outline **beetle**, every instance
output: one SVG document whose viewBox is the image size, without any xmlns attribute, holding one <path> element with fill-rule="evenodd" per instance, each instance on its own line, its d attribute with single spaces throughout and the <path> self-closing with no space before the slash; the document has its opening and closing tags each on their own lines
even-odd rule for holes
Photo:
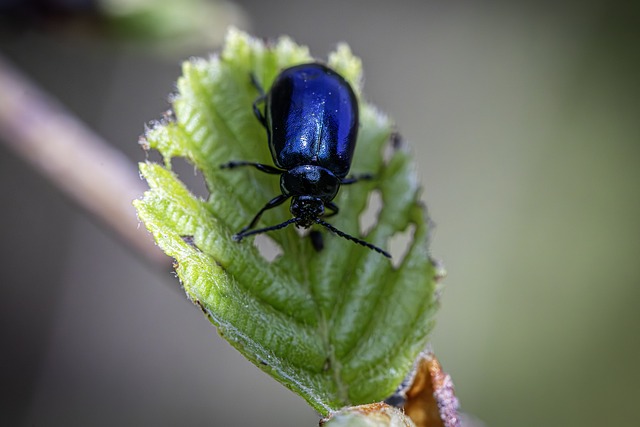
<svg viewBox="0 0 640 427">
<path fill-rule="evenodd" d="M 275 79 L 267 94 L 252 74 L 251 79 L 260 96 L 252 104 L 254 114 L 267 132 L 269 149 L 275 166 L 247 161 L 233 161 L 220 165 L 224 170 L 251 165 L 262 172 L 279 175 L 281 193 L 269 201 L 255 216 L 249 224 L 234 235 L 234 240 L 239 241 L 248 236 L 281 229 L 291 224 L 304 228 L 319 224 L 339 236 L 368 248 L 390 258 L 390 254 L 381 248 L 341 231 L 323 220 L 338 213 L 340 208 L 332 202 L 341 186 L 372 178 L 371 174 L 347 177 L 355 149 L 359 123 L 358 101 L 353 90 L 347 81 L 335 71 L 321 63 L 313 62 L 286 68 Z M 254 228 L 265 211 L 279 206 L 291 197 L 290 211 L 293 218 L 276 225 L 258 229 Z M 258 106 L 265 103 L 264 114 Z"/>
</svg>

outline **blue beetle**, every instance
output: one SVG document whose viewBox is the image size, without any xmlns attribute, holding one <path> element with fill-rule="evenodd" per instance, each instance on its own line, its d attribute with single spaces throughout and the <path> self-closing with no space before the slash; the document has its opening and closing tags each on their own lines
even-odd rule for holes
<svg viewBox="0 0 640 427">
<path fill-rule="evenodd" d="M 230 169 L 242 166 L 252 166 L 265 173 L 280 175 L 281 194 L 272 199 L 258 212 L 250 223 L 233 237 L 237 242 L 248 236 L 280 229 L 293 223 L 299 227 L 307 228 L 314 224 L 322 225 L 333 233 L 378 252 L 387 257 L 391 257 L 389 253 L 378 247 L 341 231 L 320 218 L 336 215 L 340 209 L 332 202 L 341 186 L 372 178 L 370 174 L 347 178 L 355 148 L 359 123 L 358 101 L 349 83 L 332 69 L 320 63 L 309 63 L 286 68 L 276 78 L 269 92 L 265 93 L 252 75 L 253 82 L 260 94 L 253 104 L 254 114 L 267 131 L 269 147 L 275 166 L 245 161 L 231 161 L 220 167 Z M 253 230 L 264 212 L 282 204 L 291 197 L 290 210 L 294 217 L 280 224 Z M 266 104 L 264 114 L 258 106 L 262 103 Z M 325 215 L 325 210 L 332 211 Z"/>
</svg>

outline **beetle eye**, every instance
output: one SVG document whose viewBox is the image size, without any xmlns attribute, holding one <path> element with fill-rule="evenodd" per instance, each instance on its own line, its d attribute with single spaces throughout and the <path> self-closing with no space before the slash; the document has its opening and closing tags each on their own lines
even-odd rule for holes
<svg viewBox="0 0 640 427">
<path fill-rule="evenodd" d="M 328 195 L 329 196 L 335 196 L 335 193 L 336 195 L 338 189 L 336 184 L 334 183 L 329 183 L 325 185 L 323 189 L 324 194 Z"/>
</svg>

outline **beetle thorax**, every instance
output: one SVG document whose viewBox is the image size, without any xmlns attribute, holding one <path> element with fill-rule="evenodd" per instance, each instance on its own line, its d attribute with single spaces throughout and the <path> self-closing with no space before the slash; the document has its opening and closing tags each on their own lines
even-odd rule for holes
<svg viewBox="0 0 640 427">
<path fill-rule="evenodd" d="M 315 165 L 300 165 L 285 172 L 281 175 L 280 184 L 282 193 L 287 196 L 297 197 L 302 196 L 311 196 L 312 198 L 319 199 L 323 204 L 329 202 L 335 198 L 340 186 L 340 180 L 330 171 L 323 167 Z"/>
</svg>

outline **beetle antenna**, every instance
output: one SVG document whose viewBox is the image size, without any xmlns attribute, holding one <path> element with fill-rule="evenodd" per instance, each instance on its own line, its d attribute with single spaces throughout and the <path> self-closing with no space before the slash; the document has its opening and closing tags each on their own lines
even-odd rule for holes
<svg viewBox="0 0 640 427">
<path fill-rule="evenodd" d="M 300 218 L 292 218 L 282 223 L 272 226 L 254 230 L 238 233 L 233 236 L 233 240 L 240 242 L 244 238 L 253 235 L 281 229 L 293 223 L 297 222 L 301 220 Z"/>
<path fill-rule="evenodd" d="M 339 236 L 358 244 L 362 245 L 381 254 L 390 259 L 391 259 L 391 255 L 384 250 L 378 247 L 363 240 L 357 238 L 346 233 L 341 231 L 330 224 L 318 218 L 316 222 Z"/>
</svg>

